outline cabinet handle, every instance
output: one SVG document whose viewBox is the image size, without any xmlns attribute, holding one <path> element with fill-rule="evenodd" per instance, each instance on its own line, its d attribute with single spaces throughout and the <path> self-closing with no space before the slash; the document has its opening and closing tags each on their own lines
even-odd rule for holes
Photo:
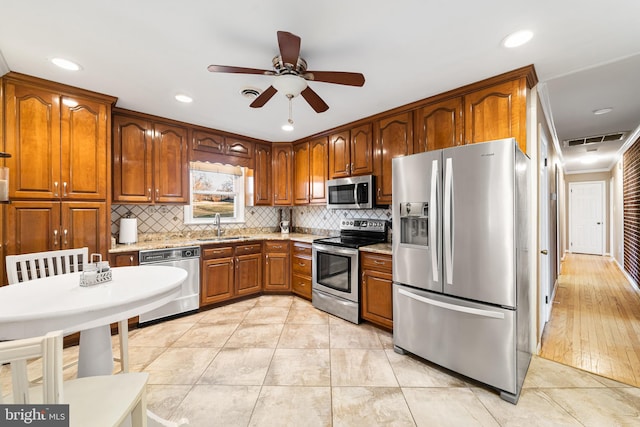
<svg viewBox="0 0 640 427">
<path fill-rule="evenodd" d="M 239 269 L 239 260 L 236 256 L 235 261 L 235 265 L 236 269 Z"/>
<path fill-rule="evenodd" d="M 67 238 L 68 234 L 68 230 L 66 229 L 64 229 L 63 232 L 64 236 L 64 240 L 63 245 L 66 246 L 68 245 L 68 241 Z"/>
<path fill-rule="evenodd" d="M 354 163 L 351 163 L 350 166 L 350 173 L 353 174 L 353 169 L 354 171 L 353 164 Z"/>
<path fill-rule="evenodd" d="M 65 196 L 69 195 L 67 193 L 67 182 L 63 182 L 63 196 L 67 197 Z"/>
<path fill-rule="evenodd" d="M 269 262 L 269 256 L 268 253 L 265 257 L 266 259 L 266 263 L 268 266 Z"/>
<path fill-rule="evenodd" d="M 272 249 L 282 249 L 282 246 L 281 245 L 275 246 L 276 245 L 272 246 Z"/>
<path fill-rule="evenodd" d="M 156 188 L 155 192 L 156 196 L 156 201 L 158 201 L 159 197 L 159 188 Z"/>
<path fill-rule="evenodd" d="M 134 260 L 133 257 L 134 256 L 130 256 L 129 258 L 131 266 L 132 265 L 133 265 Z"/>
<path fill-rule="evenodd" d="M 54 196 L 58 197 L 56 196 L 60 195 L 58 193 L 58 183 L 56 180 L 54 183 Z"/>
<path fill-rule="evenodd" d="M 56 229 L 54 229 L 54 246 L 57 246 L 58 244 L 58 230 Z"/>
<path fill-rule="evenodd" d="M 379 186 L 377 189 L 377 194 L 379 198 L 381 192 L 381 188 Z"/>
<path fill-rule="evenodd" d="M 374 260 L 374 262 L 373 260 L 374 264 L 381 265 L 386 265 L 386 262 L 382 261 Z"/>
<path fill-rule="evenodd" d="M 148 188 L 148 200 L 150 201 L 152 200 L 151 193 L 151 188 Z"/>
<path fill-rule="evenodd" d="M 304 282 L 300 282 L 298 285 L 298 286 L 303 287 L 305 286 L 305 283 Z"/>
<path fill-rule="evenodd" d="M 298 262 L 298 265 L 303 267 L 306 266 L 306 263 L 302 263 Z"/>
</svg>

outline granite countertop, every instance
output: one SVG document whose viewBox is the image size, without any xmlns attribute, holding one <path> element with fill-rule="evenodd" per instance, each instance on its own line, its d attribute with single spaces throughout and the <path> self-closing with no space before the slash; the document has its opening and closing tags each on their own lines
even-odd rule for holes
<svg viewBox="0 0 640 427">
<path fill-rule="evenodd" d="M 388 255 L 392 255 L 392 247 L 391 243 L 379 243 L 377 244 L 376 244 L 360 247 L 359 250 L 365 252 L 370 252 L 384 254 Z"/>
<path fill-rule="evenodd" d="M 199 246 L 211 244 L 238 243 L 244 243 L 253 241 L 272 240 L 287 240 L 311 243 L 316 239 L 325 238 L 328 236 L 321 235 L 298 233 L 283 234 L 281 233 L 263 233 L 259 234 L 252 234 L 240 236 L 230 236 L 226 240 L 224 236 L 220 239 L 213 237 L 209 240 L 201 240 L 201 238 L 172 237 L 168 237 L 164 239 L 160 238 L 148 241 L 140 242 L 133 244 L 118 244 L 109 250 L 109 253 L 117 253 L 134 251 L 159 249 L 192 246 Z M 392 248 L 390 243 L 380 243 L 358 248 L 362 251 L 392 255 Z"/>
<path fill-rule="evenodd" d="M 311 243 L 316 239 L 322 238 L 327 236 L 298 233 L 283 234 L 281 233 L 263 233 L 261 234 L 254 234 L 239 236 L 230 236 L 226 240 L 224 236 L 220 239 L 213 237 L 209 240 L 202 240 L 198 238 L 194 238 L 176 237 L 140 242 L 133 244 L 118 244 L 109 250 L 109 253 L 116 253 L 134 251 L 158 249 L 191 246 L 199 246 L 211 244 L 228 243 L 242 243 L 260 240 L 290 240 Z"/>
</svg>

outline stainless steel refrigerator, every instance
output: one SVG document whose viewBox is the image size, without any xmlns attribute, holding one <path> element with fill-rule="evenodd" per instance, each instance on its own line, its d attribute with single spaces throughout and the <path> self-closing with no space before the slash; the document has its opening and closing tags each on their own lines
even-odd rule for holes
<svg viewBox="0 0 640 427">
<path fill-rule="evenodd" d="M 395 350 L 400 353 L 408 352 L 498 389 L 502 398 L 513 403 L 517 401 L 531 357 L 530 346 L 529 250 L 530 224 L 528 208 L 529 192 L 528 174 L 529 158 L 519 150 L 515 139 L 505 139 L 410 155 L 393 159 L 393 316 L 394 320 L 393 337 Z"/>
</svg>

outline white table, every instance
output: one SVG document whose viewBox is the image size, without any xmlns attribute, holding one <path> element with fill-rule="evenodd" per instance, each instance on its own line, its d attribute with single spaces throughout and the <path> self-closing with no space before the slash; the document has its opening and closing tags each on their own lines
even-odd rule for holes
<svg viewBox="0 0 640 427">
<path fill-rule="evenodd" d="M 88 287 L 79 287 L 79 273 L 54 276 L 0 287 L 0 340 L 17 339 L 43 335 L 50 331 L 63 330 L 65 335 L 80 331 L 80 341 L 78 377 L 111 374 L 113 369 L 113 358 L 110 335 L 110 324 L 162 306 L 180 295 L 180 286 L 189 274 L 184 269 L 166 266 L 136 266 L 112 268 L 113 281 Z"/>
</svg>

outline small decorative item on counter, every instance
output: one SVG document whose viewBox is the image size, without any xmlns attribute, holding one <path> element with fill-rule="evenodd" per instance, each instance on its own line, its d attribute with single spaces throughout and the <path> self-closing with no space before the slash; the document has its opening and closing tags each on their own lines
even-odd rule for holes
<svg viewBox="0 0 640 427">
<path fill-rule="evenodd" d="M 83 270 L 80 276 L 80 286 L 86 287 L 107 282 L 112 280 L 112 273 L 108 261 L 102 261 L 102 257 L 101 254 L 91 254 L 89 263 L 83 265 Z"/>
</svg>

